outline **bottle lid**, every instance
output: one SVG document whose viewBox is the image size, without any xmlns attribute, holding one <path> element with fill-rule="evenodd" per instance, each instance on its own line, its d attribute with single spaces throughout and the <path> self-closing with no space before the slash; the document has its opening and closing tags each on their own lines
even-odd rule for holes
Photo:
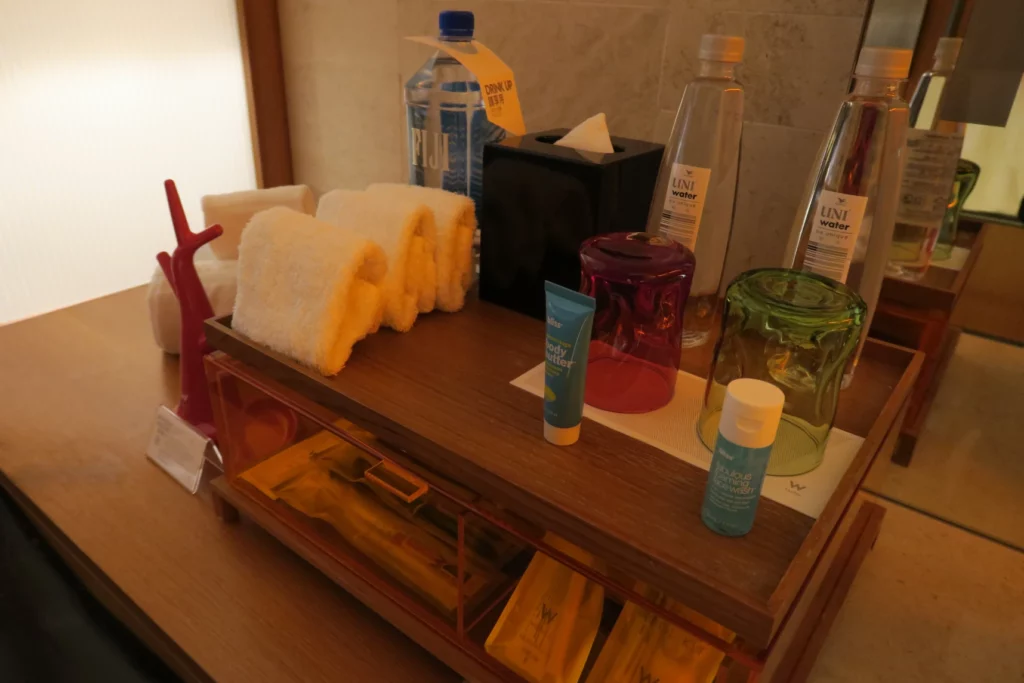
<svg viewBox="0 0 1024 683">
<path fill-rule="evenodd" d="M 783 411 L 785 395 L 777 386 L 761 380 L 745 378 L 731 381 L 727 387 L 718 430 L 727 439 L 737 445 L 749 448 L 763 448 L 774 443 Z"/>
<path fill-rule="evenodd" d="M 567 428 L 561 428 L 544 421 L 543 433 L 546 440 L 554 445 L 563 446 L 567 446 L 575 444 L 579 439 L 581 429 L 581 425 Z"/>
<path fill-rule="evenodd" d="M 439 15 L 439 33 L 441 38 L 473 38 L 475 23 L 474 15 L 471 11 L 443 10 Z"/>
<path fill-rule="evenodd" d="M 895 79 L 904 79 L 908 76 L 913 54 L 911 50 L 907 49 L 872 47 L 866 47 L 861 49 L 855 70 L 855 75 L 862 76 Z"/>
<path fill-rule="evenodd" d="M 935 70 L 951 70 L 955 67 L 962 44 L 962 38 L 956 37 L 940 37 L 938 41 L 934 55 L 935 57 Z"/>
<path fill-rule="evenodd" d="M 738 63 L 742 61 L 745 43 L 743 37 L 717 34 L 704 34 L 701 39 L 699 54 L 700 60 Z"/>
</svg>

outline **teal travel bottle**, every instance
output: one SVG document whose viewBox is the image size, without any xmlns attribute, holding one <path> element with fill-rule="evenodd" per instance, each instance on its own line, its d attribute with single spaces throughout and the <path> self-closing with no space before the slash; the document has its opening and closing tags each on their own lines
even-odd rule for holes
<svg viewBox="0 0 1024 683">
<path fill-rule="evenodd" d="M 701 515 L 706 526 L 717 533 L 730 536 L 742 536 L 752 529 L 769 460 L 781 418 L 785 396 L 779 388 L 767 382 L 753 379 L 737 379 L 728 384 L 713 452 Z"/>
</svg>

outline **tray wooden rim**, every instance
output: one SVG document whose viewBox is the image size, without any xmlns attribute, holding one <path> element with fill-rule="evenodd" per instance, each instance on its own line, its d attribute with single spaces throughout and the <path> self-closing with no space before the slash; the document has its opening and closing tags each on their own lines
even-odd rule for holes
<svg viewBox="0 0 1024 683">
<path fill-rule="evenodd" d="M 849 469 L 818 520 L 813 522 L 768 600 L 761 599 L 706 572 L 696 572 L 686 565 L 672 566 L 635 545 L 573 518 L 571 525 L 558 517 L 561 512 L 529 492 L 510 485 L 500 492 L 501 499 L 518 514 L 584 546 L 598 547 L 636 578 L 655 583 L 684 599 L 691 598 L 687 604 L 732 629 L 754 647 L 768 647 L 861 483 L 866 472 L 893 425 L 923 361 L 919 353 L 877 340 L 868 340 L 864 354 L 881 358 L 902 372 Z M 401 416 L 383 414 L 338 390 L 331 381 L 250 340 L 232 329 L 230 316 L 206 321 L 206 335 L 212 346 L 284 383 L 325 408 L 339 411 L 360 426 L 380 433 L 382 419 L 386 424 L 384 438 L 393 437 L 398 441 L 392 444 L 407 455 L 413 451 L 441 475 L 476 489 L 475 482 L 465 483 L 459 475 L 478 476 L 484 469 L 476 462 L 459 462 L 465 469 L 459 472 L 448 471 L 443 462 L 426 461 L 434 454 L 436 445 L 402 426 Z M 462 455 L 446 451 L 447 457 L 465 460 Z M 609 429 L 591 422 L 585 429 Z M 491 305 L 473 301 L 470 307 Z M 517 316 L 534 325 L 538 322 Z"/>
</svg>

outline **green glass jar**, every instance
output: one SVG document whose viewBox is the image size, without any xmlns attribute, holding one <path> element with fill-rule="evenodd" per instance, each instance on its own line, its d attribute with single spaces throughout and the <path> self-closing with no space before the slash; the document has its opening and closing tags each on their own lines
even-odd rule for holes
<svg viewBox="0 0 1024 683">
<path fill-rule="evenodd" d="M 844 370 L 859 341 L 867 310 L 864 300 L 850 288 L 833 280 L 810 273 L 784 269 L 757 269 L 740 274 L 726 289 L 721 335 L 705 391 L 703 407 L 698 422 L 698 434 L 706 447 L 713 449 L 727 385 L 735 379 L 750 378 L 771 382 L 785 393 L 784 412 L 767 470 L 770 475 L 796 475 L 810 471 L 821 463 L 827 437 L 835 417 Z"/>
<path fill-rule="evenodd" d="M 951 195 L 932 257 L 932 261 L 945 261 L 951 257 L 954 244 L 956 240 L 959 217 L 964 204 L 977 183 L 980 173 L 980 165 L 965 159 L 959 159 Z"/>
</svg>

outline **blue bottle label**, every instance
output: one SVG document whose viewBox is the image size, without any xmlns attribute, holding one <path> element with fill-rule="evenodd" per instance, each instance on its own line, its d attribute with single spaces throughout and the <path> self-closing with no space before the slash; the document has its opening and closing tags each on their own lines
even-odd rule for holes
<svg viewBox="0 0 1024 683">
<path fill-rule="evenodd" d="M 702 510 L 702 519 L 708 527 L 719 533 L 727 535 L 743 535 L 752 528 L 771 451 L 772 445 L 761 448 L 749 448 L 736 445 L 719 433 L 716 441 L 708 478 Z"/>
<path fill-rule="evenodd" d="M 432 124 L 428 121 L 428 110 L 421 106 L 409 106 L 407 111 L 410 184 L 435 187 L 470 197 L 477 206 L 478 214 L 482 193 L 482 165 L 483 149 L 486 143 L 502 140 L 506 131 L 488 121 L 484 109 L 463 108 L 458 110 L 442 108 L 437 112 L 438 120 Z"/>
</svg>

